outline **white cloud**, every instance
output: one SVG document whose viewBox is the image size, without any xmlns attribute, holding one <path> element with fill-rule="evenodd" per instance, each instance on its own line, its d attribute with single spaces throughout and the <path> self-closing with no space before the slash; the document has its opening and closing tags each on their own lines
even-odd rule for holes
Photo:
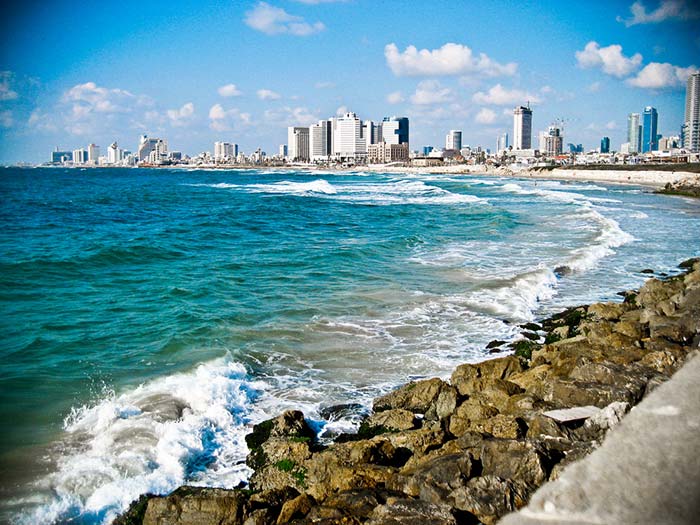
<svg viewBox="0 0 700 525">
<path fill-rule="evenodd" d="M 265 2 L 259 2 L 252 10 L 247 12 L 244 21 L 250 27 L 269 35 L 282 34 L 289 34 L 297 36 L 306 36 L 323 31 L 326 28 L 322 22 L 308 23 L 301 17 L 287 13 L 284 9 L 269 5 Z"/>
<path fill-rule="evenodd" d="M 405 100 L 401 92 L 399 91 L 394 91 L 396 92 L 389 93 L 386 98 L 387 102 L 391 104 L 398 104 L 402 102 Z"/>
<path fill-rule="evenodd" d="M 580 67 L 585 68 L 590 68 L 599 67 L 606 73 L 620 78 L 629 75 L 638 69 L 642 61 L 642 55 L 637 53 L 631 57 L 627 57 L 622 54 L 622 46 L 616 44 L 601 48 L 599 44 L 594 41 L 590 41 L 582 51 L 576 51 L 575 55 Z"/>
<path fill-rule="evenodd" d="M 349 110 L 346 105 L 340 105 L 336 110 L 336 115 L 338 116 L 342 116 L 350 111 Z"/>
<path fill-rule="evenodd" d="M 10 110 L 0 111 L 0 127 L 7 129 L 11 128 L 14 124 L 14 120 L 12 112 Z"/>
<path fill-rule="evenodd" d="M 528 101 L 532 104 L 539 104 L 542 100 L 540 96 L 516 89 L 509 90 L 505 88 L 500 84 L 497 84 L 489 89 L 487 93 L 482 92 L 478 92 L 473 95 L 472 99 L 475 103 L 485 105 L 491 104 L 494 105 L 513 105 L 522 104 Z"/>
<path fill-rule="evenodd" d="M 171 124 L 176 127 L 184 127 L 191 123 L 194 116 L 194 106 L 192 102 L 189 102 L 184 104 L 181 108 L 167 110 L 166 114 Z"/>
<path fill-rule="evenodd" d="M 318 82 L 315 84 L 315 88 L 318 89 L 326 89 L 335 88 L 336 84 L 332 82 L 328 82 L 324 81 L 325 82 Z"/>
<path fill-rule="evenodd" d="M 11 88 L 10 84 L 14 76 L 12 72 L 8 71 L 2 71 L 0 74 L 0 101 L 5 101 L 14 100 L 18 98 L 18 93 Z"/>
<path fill-rule="evenodd" d="M 628 79 L 627 83 L 635 87 L 655 89 L 680 87 L 684 86 L 689 76 L 693 73 L 698 71 L 697 66 L 691 66 L 684 68 L 667 63 L 650 62 L 636 76 Z"/>
<path fill-rule="evenodd" d="M 437 80 L 426 80 L 419 83 L 414 94 L 410 96 L 411 103 L 418 105 L 430 105 L 443 103 L 452 100 L 453 94 L 449 88 L 443 87 Z"/>
<path fill-rule="evenodd" d="M 669 19 L 688 20 L 699 18 L 700 14 L 699 10 L 689 7 L 686 1 L 682 0 L 663 0 L 657 8 L 651 12 L 647 12 L 645 5 L 640 1 L 635 2 L 630 6 L 631 18 L 625 19 L 619 16 L 616 21 L 624 23 L 627 28 L 628 27 L 640 24 L 658 23 Z"/>
<path fill-rule="evenodd" d="M 35 108 L 31 113 L 29 118 L 27 122 L 28 126 L 29 126 L 40 131 L 55 131 L 56 127 L 51 116 L 41 110 L 41 108 Z"/>
<path fill-rule="evenodd" d="M 218 88 L 218 94 L 223 97 L 232 97 L 239 96 L 242 94 L 235 84 L 228 84 Z"/>
<path fill-rule="evenodd" d="M 517 63 L 500 64 L 494 61 L 482 52 L 476 57 L 468 46 L 454 43 L 446 43 L 440 48 L 432 50 L 424 49 L 419 50 L 414 46 L 408 46 L 404 52 L 400 52 L 394 43 L 386 44 L 384 53 L 388 65 L 394 74 L 400 76 L 463 75 L 473 73 L 488 76 L 513 76 L 517 70 Z"/>
<path fill-rule="evenodd" d="M 236 124 L 247 125 L 251 125 L 252 123 L 251 114 L 244 112 L 240 112 L 238 108 L 224 109 L 222 105 L 217 103 L 212 106 L 209 111 L 210 128 L 216 131 L 230 131 Z"/>
<path fill-rule="evenodd" d="M 482 108 L 475 117 L 475 121 L 482 124 L 490 124 L 494 122 L 497 117 L 496 113 L 492 110 L 487 108 Z"/>
<path fill-rule="evenodd" d="M 257 91 L 257 97 L 261 100 L 277 100 L 281 98 L 281 95 L 271 90 L 267 89 L 261 89 Z"/>
<path fill-rule="evenodd" d="M 612 130 L 617 129 L 617 123 L 614 121 L 610 121 L 606 123 L 605 128 L 609 130 Z"/>
<path fill-rule="evenodd" d="M 148 105 L 152 102 L 146 97 L 134 95 L 128 91 L 117 88 L 107 88 L 98 86 L 93 82 L 88 82 L 76 85 L 63 94 L 63 102 L 73 103 L 73 112 L 84 115 L 88 113 L 125 113 L 133 111 L 134 106 L 139 105 Z"/>
<path fill-rule="evenodd" d="M 312 111 L 305 107 L 286 107 L 269 109 L 264 112 L 264 118 L 267 123 L 272 125 L 284 127 L 291 126 L 308 126 L 321 119 L 317 111 Z"/>
<path fill-rule="evenodd" d="M 596 81 L 592 83 L 587 87 L 587 91 L 594 93 L 599 92 L 601 87 L 601 83 Z"/>
</svg>

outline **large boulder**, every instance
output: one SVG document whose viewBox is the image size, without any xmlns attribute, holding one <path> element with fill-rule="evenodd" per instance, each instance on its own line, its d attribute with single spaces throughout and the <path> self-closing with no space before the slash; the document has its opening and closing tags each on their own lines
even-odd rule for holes
<svg viewBox="0 0 700 525">
<path fill-rule="evenodd" d="M 215 523 L 222 525 L 242 525 L 244 512 L 247 499 L 246 495 L 240 491 L 220 489 L 202 488 L 183 486 L 167 496 L 154 497 L 149 500 L 143 519 L 143 525 L 208 525 Z"/>
<path fill-rule="evenodd" d="M 438 399 L 441 393 L 451 389 L 450 385 L 437 378 L 433 378 L 409 383 L 385 395 L 375 399 L 373 407 L 374 411 L 377 412 L 394 409 L 401 409 L 416 413 L 425 414 L 435 403 Z"/>
<path fill-rule="evenodd" d="M 464 364 L 456 368 L 451 377 L 451 384 L 456 388 L 460 395 L 470 395 L 483 390 L 485 386 L 490 385 L 495 379 L 506 380 L 511 376 L 524 370 L 523 362 L 517 357 L 512 355 L 510 356 L 493 359 L 474 364 Z"/>
</svg>

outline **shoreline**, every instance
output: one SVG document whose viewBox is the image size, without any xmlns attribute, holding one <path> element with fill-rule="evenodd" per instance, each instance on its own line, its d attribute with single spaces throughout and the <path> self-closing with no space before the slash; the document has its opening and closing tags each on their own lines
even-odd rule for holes
<svg viewBox="0 0 700 525">
<path fill-rule="evenodd" d="M 114 524 L 186 524 L 227 522 L 233 524 L 332 523 L 420 523 L 429 518 L 431 523 L 453 525 L 460 523 L 495 523 L 503 516 L 526 505 L 533 492 L 546 481 L 557 479 L 566 468 L 595 450 L 630 409 L 681 368 L 688 354 L 700 344 L 700 260 L 694 259 L 681 264 L 684 273 L 663 279 L 650 278 L 638 291 L 625 291 L 623 303 L 599 303 L 571 308 L 527 327 L 530 334 L 508 346 L 513 354 L 457 367 L 449 382 L 435 378 L 411 382 L 374 400 L 374 412 L 363 422 L 357 435 L 340 435 L 332 445 L 322 445 L 300 411 L 290 411 L 254 426 L 246 441 L 250 450 L 246 464 L 255 470 L 247 487 L 235 489 L 182 487 L 167 496 L 142 495 Z M 508 352 L 500 341 L 492 346 Z"/>
</svg>

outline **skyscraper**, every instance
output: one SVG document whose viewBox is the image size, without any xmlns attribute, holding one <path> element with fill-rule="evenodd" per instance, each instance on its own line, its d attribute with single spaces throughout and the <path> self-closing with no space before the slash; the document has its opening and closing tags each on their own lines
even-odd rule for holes
<svg viewBox="0 0 700 525">
<path fill-rule="evenodd" d="M 546 132 L 541 132 L 540 137 L 540 153 L 552 156 L 561 155 L 563 147 L 563 139 L 560 128 L 556 126 L 550 126 Z"/>
<path fill-rule="evenodd" d="M 648 152 L 658 150 L 658 140 L 657 136 L 658 118 L 657 110 L 654 107 L 646 106 L 643 112 L 642 137 L 641 152 Z"/>
<path fill-rule="evenodd" d="M 455 150 L 459 151 L 462 147 L 462 130 L 450 130 L 446 136 L 445 147 L 446 150 Z"/>
<path fill-rule="evenodd" d="M 362 133 L 362 122 L 355 113 L 347 113 L 336 119 L 334 134 L 334 155 L 342 159 L 355 159 L 356 157 L 365 155 L 367 151 L 366 143 Z"/>
<path fill-rule="evenodd" d="M 696 152 L 700 151 L 700 73 L 695 73 L 690 75 L 687 81 L 686 99 L 685 106 L 685 121 L 683 127 L 683 147 L 691 151 Z"/>
<path fill-rule="evenodd" d="M 639 153 L 641 150 L 641 134 L 642 128 L 640 124 L 640 113 L 630 113 L 628 116 L 628 131 L 629 153 Z"/>
<path fill-rule="evenodd" d="M 237 144 L 226 142 L 215 142 L 214 147 L 214 158 L 215 162 L 231 161 L 235 159 L 237 155 Z"/>
<path fill-rule="evenodd" d="M 409 119 L 406 117 L 398 117 L 392 116 L 391 118 L 385 117 L 381 125 L 382 127 L 382 139 L 388 144 L 409 144 Z"/>
<path fill-rule="evenodd" d="M 316 124 L 309 127 L 309 140 L 310 160 L 314 161 L 319 160 L 327 160 L 332 151 L 332 142 L 331 140 L 332 128 L 330 120 L 321 120 Z"/>
<path fill-rule="evenodd" d="M 514 149 L 518 150 L 529 149 L 532 147 L 532 110 L 528 107 L 521 106 L 514 109 L 514 122 L 513 145 Z"/>
<path fill-rule="evenodd" d="M 509 143 L 509 139 L 508 134 L 506 131 L 497 138 L 496 151 L 500 153 L 501 152 L 508 149 Z"/>
<path fill-rule="evenodd" d="M 609 137 L 606 136 L 601 139 L 600 152 L 601 153 L 609 153 L 610 151 L 610 141 Z"/>
<path fill-rule="evenodd" d="M 89 144 L 87 149 L 88 155 L 88 162 L 97 164 L 96 163 L 98 162 L 99 154 L 99 146 L 98 146 L 94 144 Z"/>
<path fill-rule="evenodd" d="M 291 161 L 308 161 L 310 157 L 309 152 L 309 127 L 293 127 L 288 127 L 288 156 Z"/>
</svg>

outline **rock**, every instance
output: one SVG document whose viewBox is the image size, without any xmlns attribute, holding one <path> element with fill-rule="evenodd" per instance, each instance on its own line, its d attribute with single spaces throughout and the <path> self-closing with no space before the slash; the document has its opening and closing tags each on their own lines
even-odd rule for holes
<svg viewBox="0 0 700 525">
<path fill-rule="evenodd" d="M 543 328 L 542 326 L 536 323 L 529 322 L 524 324 L 520 325 L 520 329 L 521 328 L 528 331 L 535 332 L 542 330 Z"/>
<path fill-rule="evenodd" d="M 369 417 L 366 422 L 369 427 L 379 427 L 397 431 L 414 429 L 417 425 L 417 420 L 413 412 L 403 409 L 392 409 L 376 413 Z"/>
<path fill-rule="evenodd" d="M 652 269 L 644 269 L 639 271 L 641 272 L 639 273 L 646 274 L 653 274 L 654 272 L 654 270 Z"/>
<path fill-rule="evenodd" d="M 326 407 L 320 410 L 320 416 L 325 420 L 332 421 L 349 417 L 362 415 L 366 412 L 366 408 L 362 405 L 358 403 L 347 403 L 345 404 L 339 404 Z"/>
<path fill-rule="evenodd" d="M 451 491 L 466 483 L 471 473 L 472 463 L 468 454 L 458 453 L 437 456 L 415 466 L 405 468 L 398 474 L 390 479 L 387 485 L 389 489 L 399 491 L 411 497 L 418 497 L 423 500 L 435 503 L 444 502 Z"/>
<path fill-rule="evenodd" d="M 492 475 L 503 479 L 518 480 L 531 487 L 537 487 L 548 478 L 545 466 L 547 458 L 543 450 L 538 447 L 536 443 L 528 440 L 517 440 L 487 439 L 482 442 L 481 461 L 484 475 Z"/>
<path fill-rule="evenodd" d="M 439 393 L 450 386 L 440 379 L 435 378 L 410 383 L 374 400 L 374 412 L 379 412 L 392 409 L 404 409 L 416 413 L 424 414 L 437 399 L 439 395 Z"/>
<path fill-rule="evenodd" d="M 252 433 L 248 434 L 245 438 L 249 449 L 253 450 L 258 448 L 271 437 L 315 439 L 316 434 L 307 423 L 302 412 L 294 410 L 289 410 L 277 417 L 254 425 Z"/>
<path fill-rule="evenodd" d="M 238 525 L 242 523 L 243 513 L 247 498 L 241 491 L 233 490 L 203 488 L 183 486 L 167 496 L 150 498 L 143 519 L 143 525 L 207 525 L 214 523 L 221 525 Z"/>
<path fill-rule="evenodd" d="M 284 502 L 277 520 L 277 525 L 283 525 L 288 523 L 294 519 L 303 518 L 310 510 L 313 504 L 315 503 L 312 498 L 305 494 L 301 494 L 295 498 Z"/>
<path fill-rule="evenodd" d="M 452 435 L 459 436 L 472 428 L 470 426 L 473 421 L 482 421 L 499 413 L 498 409 L 474 399 L 469 399 L 461 404 L 450 418 L 449 423 L 449 430 Z"/>
<path fill-rule="evenodd" d="M 486 349 L 492 349 L 503 346 L 507 343 L 507 341 L 499 340 L 492 340 L 486 345 Z"/>
<path fill-rule="evenodd" d="M 523 371 L 524 367 L 520 359 L 514 356 L 508 356 L 506 357 L 493 359 L 474 364 L 468 364 L 460 365 L 453 373 L 451 377 L 451 383 L 457 390 L 460 395 L 470 395 L 483 389 L 484 385 L 496 379 L 504 380 L 508 378 L 512 375 Z"/>
<path fill-rule="evenodd" d="M 521 483 L 505 480 L 493 475 L 485 475 L 470 480 L 465 487 L 458 488 L 451 494 L 451 498 L 455 503 L 456 508 L 467 512 L 475 516 L 482 524 L 491 525 L 496 523 L 500 517 L 525 505 L 531 491 Z"/>
<path fill-rule="evenodd" d="M 600 429 L 606 431 L 617 425 L 627 413 L 630 409 L 629 403 L 623 402 L 614 402 L 604 408 L 598 413 L 590 418 L 584 423 L 584 427 Z"/>
<path fill-rule="evenodd" d="M 377 507 L 366 525 L 457 525 L 457 522 L 449 506 L 445 504 L 435 504 L 419 500 L 406 499 L 402 498 L 389 498 L 385 504 Z"/>
<path fill-rule="evenodd" d="M 489 434 L 496 438 L 511 439 L 517 439 L 524 436 L 527 428 L 523 420 L 506 414 L 499 414 L 484 420 L 474 422 L 470 425 L 470 429 L 477 432 Z"/>
</svg>

